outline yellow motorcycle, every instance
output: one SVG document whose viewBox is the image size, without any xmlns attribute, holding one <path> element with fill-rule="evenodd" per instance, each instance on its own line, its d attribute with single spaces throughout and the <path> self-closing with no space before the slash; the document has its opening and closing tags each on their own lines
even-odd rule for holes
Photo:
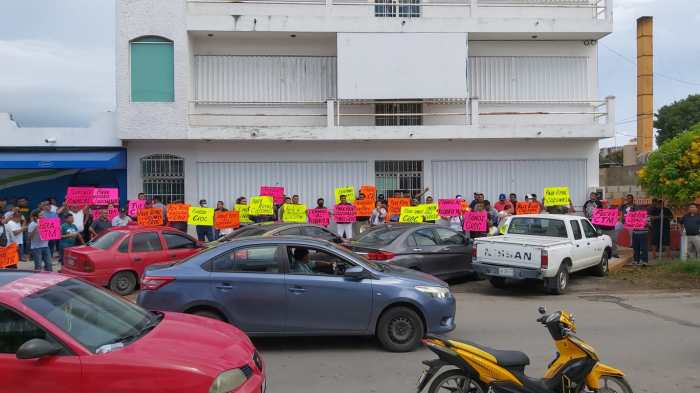
<svg viewBox="0 0 700 393">
<path fill-rule="evenodd" d="M 548 367 L 543 379 L 531 379 L 525 375 L 525 367 L 530 364 L 527 355 L 518 351 L 496 350 L 473 343 L 456 341 L 437 336 L 428 336 L 422 341 L 439 358 L 422 362 L 428 367 L 421 376 L 418 383 L 418 393 L 423 391 L 432 378 L 433 382 L 426 392 L 431 393 L 449 392 L 454 393 L 582 393 L 586 392 L 609 393 L 633 393 L 622 371 L 600 363 L 596 351 L 582 340 L 572 335 L 577 331 L 573 315 L 565 311 L 548 314 L 543 306 L 538 309 L 542 316 L 536 320 L 545 326 L 554 340 L 558 354 Z M 451 368 L 436 376 L 443 367 Z"/>
</svg>

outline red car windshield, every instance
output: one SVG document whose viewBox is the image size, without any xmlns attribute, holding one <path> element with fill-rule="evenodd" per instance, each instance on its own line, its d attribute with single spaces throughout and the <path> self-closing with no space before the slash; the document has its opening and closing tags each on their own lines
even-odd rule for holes
<svg viewBox="0 0 700 393">
<path fill-rule="evenodd" d="M 111 231 L 105 233 L 93 241 L 89 243 L 90 246 L 104 250 L 111 248 L 114 243 L 119 240 L 123 236 L 123 232 L 119 231 Z"/>
<path fill-rule="evenodd" d="M 22 301 L 26 306 L 41 315 L 93 353 L 105 353 L 129 344 L 144 335 L 160 321 L 162 314 L 155 314 L 147 311 L 127 301 L 112 295 L 107 292 L 75 279 L 69 279 L 25 297 Z"/>
</svg>

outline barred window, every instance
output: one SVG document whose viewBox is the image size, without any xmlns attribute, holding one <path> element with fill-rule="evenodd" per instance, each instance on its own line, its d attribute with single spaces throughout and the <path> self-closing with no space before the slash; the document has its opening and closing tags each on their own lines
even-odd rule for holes
<svg viewBox="0 0 700 393">
<path fill-rule="evenodd" d="M 143 182 L 143 191 L 149 199 L 156 196 L 160 197 L 165 204 L 180 200 L 184 202 L 184 159 L 178 156 L 167 154 L 154 154 L 141 158 L 141 171 Z"/>
<path fill-rule="evenodd" d="M 398 9 L 398 16 L 402 18 L 413 18 L 421 16 L 420 4 L 420 0 L 375 0 L 375 17 L 397 17 L 397 7 Z"/>
<path fill-rule="evenodd" d="M 423 161 L 375 161 L 375 182 L 378 194 L 383 194 L 386 198 L 391 197 L 398 193 L 407 196 L 414 197 L 423 191 Z"/>
<path fill-rule="evenodd" d="M 421 103 L 377 103 L 375 106 L 375 126 L 415 126 L 423 124 L 423 109 Z"/>
</svg>

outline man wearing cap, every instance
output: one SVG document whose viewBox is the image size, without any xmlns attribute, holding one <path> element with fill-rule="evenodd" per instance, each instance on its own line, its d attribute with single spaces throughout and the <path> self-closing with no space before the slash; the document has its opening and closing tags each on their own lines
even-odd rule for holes
<svg viewBox="0 0 700 393">
<path fill-rule="evenodd" d="M 131 218 L 127 215 L 127 210 L 124 208 L 120 208 L 119 211 L 119 215 L 115 216 L 112 220 L 111 225 L 112 223 L 112 227 L 122 227 L 126 226 L 131 222 Z"/>
<path fill-rule="evenodd" d="M 507 211 L 514 208 L 510 201 L 507 200 L 506 195 L 507 194 L 501 194 L 499 195 L 499 199 L 494 205 L 494 207 L 498 213 L 499 212 Z"/>
</svg>

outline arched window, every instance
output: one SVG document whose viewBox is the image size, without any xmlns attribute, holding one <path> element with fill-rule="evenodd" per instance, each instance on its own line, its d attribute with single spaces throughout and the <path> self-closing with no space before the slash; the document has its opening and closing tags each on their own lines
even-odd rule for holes
<svg viewBox="0 0 700 393">
<path fill-rule="evenodd" d="M 131 97 L 131 102 L 174 102 L 174 65 L 173 42 L 165 38 L 154 36 L 146 36 L 130 41 Z"/>
<path fill-rule="evenodd" d="M 141 158 L 141 173 L 143 181 L 143 191 L 149 199 L 155 196 L 159 196 L 166 204 L 175 201 L 184 201 L 184 158 L 169 154 L 154 154 Z"/>
</svg>

